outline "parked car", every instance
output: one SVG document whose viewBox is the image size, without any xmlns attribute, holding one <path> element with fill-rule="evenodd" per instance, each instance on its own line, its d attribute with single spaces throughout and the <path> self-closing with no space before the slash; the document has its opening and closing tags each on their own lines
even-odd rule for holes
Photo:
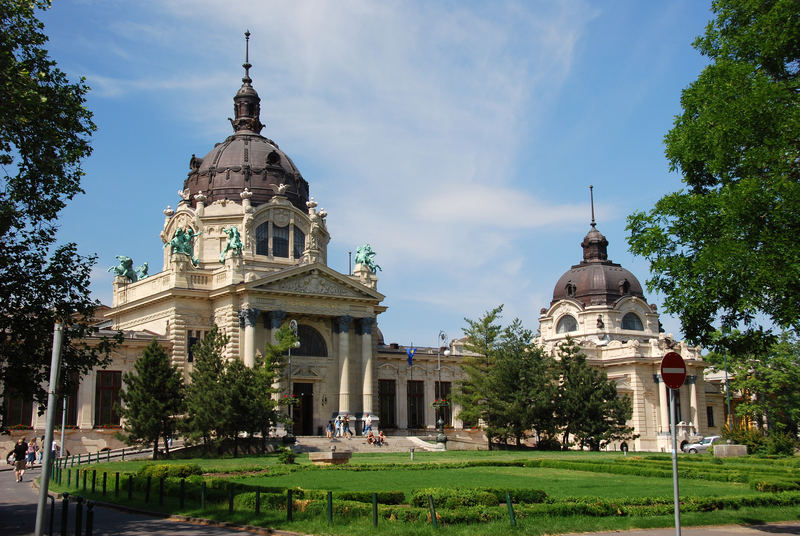
<svg viewBox="0 0 800 536">
<path fill-rule="evenodd" d="M 720 441 L 721 437 L 719 436 L 709 436 L 703 438 L 700 442 L 696 443 L 688 444 L 684 446 L 684 452 L 686 452 L 694 454 L 707 451 L 711 446 Z"/>
</svg>

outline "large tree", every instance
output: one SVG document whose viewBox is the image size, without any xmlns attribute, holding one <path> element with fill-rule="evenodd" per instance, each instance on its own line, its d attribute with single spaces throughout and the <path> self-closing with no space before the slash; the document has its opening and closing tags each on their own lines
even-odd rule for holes
<svg viewBox="0 0 800 536">
<path fill-rule="evenodd" d="M 97 304 L 89 298 L 90 274 L 96 258 L 80 256 L 75 244 L 57 244 L 56 223 L 59 213 L 74 196 L 81 193 L 81 160 L 90 154 L 89 138 L 95 128 L 84 102 L 88 89 L 83 80 L 72 83 L 48 55 L 43 24 L 36 17 L 36 10 L 50 7 L 46 0 L 0 0 L 0 240 L 4 246 L 0 250 L 0 381 L 5 399 L 16 396 L 45 403 L 54 322 L 64 325 L 63 370 L 81 375 L 102 362 L 108 351 L 107 340 L 98 345 L 83 342 L 90 333 L 89 326 Z"/>
<path fill-rule="evenodd" d="M 182 376 L 175 366 L 171 365 L 169 355 L 154 339 L 145 349 L 134 365 L 134 372 L 128 372 L 122 377 L 126 387 L 120 394 L 122 402 L 120 414 L 123 418 L 124 438 L 128 444 L 149 443 L 153 444 L 153 459 L 157 459 L 159 439 L 164 439 L 165 454 L 169 454 L 169 439 L 175 435 L 178 417 L 184 410 L 184 402 L 185 388 Z"/>
<path fill-rule="evenodd" d="M 559 346 L 557 367 L 560 379 L 554 406 L 562 438 L 562 448 L 567 449 L 573 439 L 582 447 L 587 446 L 591 450 L 599 450 L 612 441 L 633 438 L 633 428 L 625 424 L 632 417 L 632 404 L 630 398 L 624 395 L 619 395 L 614 381 L 608 379 L 604 371 L 588 364 L 585 355 L 573 339 L 569 338 Z"/>
<path fill-rule="evenodd" d="M 225 436 L 227 427 L 226 421 L 228 413 L 227 389 L 224 383 L 225 365 L 223 353 L 229 339 L 215 326 L 192 349 L 194 364 L 186 394 L 186 416 L 180 426 L 189 443 L 201 442 L 208 448 Z"/>
<path fill-rule="evenodd" d="M 693 45 L 711 61 L 681 95 L 682 112 L 665 138 L 666 154 L 672 170 L 680 173 L 686 188 L 661 198 L 651 210 L 630 215 L 628 222 L 630 250 L 650 260 L 652 276 L 647 287 L 664 293 L 666 311 L 679 316 L 685 336 L 691 342 L 726 349 L 744 344 L 756 349 L 773 340 L 771 326 L 800 329 L 800 185 L 800 4 L 795 0 L 713 0 L 712 7 L 715 17 Z"/>
<path fill-rule="evenodd" d="M 722 370 L 726 356 L 730 379 L 730 387 L 733 392 L 739 392 L 742 396 L 735 409 L 737 414 L 763 427 L 770 432 L 777 431 L 795 436 L 800 432 L 800 342 L 795 334 L 783 332 L 777 341 L 757 349 L 748 343 L 745 351 L 720 352 L 711 352 L 706 358 L 717 370 Z M 727 337 L 733 343 L 743 336 L 737 332 L 733 332 Z"/>
</svg>

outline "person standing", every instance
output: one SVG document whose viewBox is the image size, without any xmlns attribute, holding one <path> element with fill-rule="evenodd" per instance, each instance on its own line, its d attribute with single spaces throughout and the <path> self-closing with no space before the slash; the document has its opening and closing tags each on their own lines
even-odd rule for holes
<svg viewBox="0 0 800 536">
<path fill-rule="evenodd" d="M 350 427 L 350 423 L 349 414 L 345 414 L 344 418 L 343 419 L 343 434 L 346 435 L 348 439 L 352 439 L 353 434 L 352 433 Z"/>
<path fill-rule="evenodd" d="M 372 432 L 372 418 L 371 416 L 368 412 L 365 417 L 364 421 L 365 427 L 364 425 L 363 435 L 366 436 L 371 432 Z"/>
<path fill-rule="evenodd" d="M 333 438 L 334 428 L 333 421 L 329 420 L 329 421 L 326 426 L 326 436 L 327 438 L 332 440 Z"/>
<path fill-rule="evenodd" d="M 335 422 L 335 437 L 342 437 L 342 419 L 341 415 L 338 415 Z"/>
<path fill-rule="evenodd" d="M 15 467 L 15 476 L 17 482 L 22 482 L 26 466 L 26 460 L 28 447 L 25 442 L 25 438 L 20 438 L 17 443 L 14 449 Z"/>
<path fill-rule="evenodd" d="M 37 439 L 34 435 L 31 439 L 27 446 L 26 463 L 26 469 L 32 469 L 34 465 L 39 447 L 37 443 Z"/>
</svg>

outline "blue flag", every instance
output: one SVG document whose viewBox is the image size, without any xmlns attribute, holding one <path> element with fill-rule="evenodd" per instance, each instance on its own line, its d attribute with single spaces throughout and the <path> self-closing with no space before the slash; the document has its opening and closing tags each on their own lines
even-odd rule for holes
<svg viewBox="0 0 800 536">
<path fill-rule="evenodd" d="M 407 356 L 408 365 L 411 366 L 413 365 L 413 357 L 416 351 L 416 348 L 407 348 L 406 350 L 407 354 L 408 358 Z"/>
</svg>

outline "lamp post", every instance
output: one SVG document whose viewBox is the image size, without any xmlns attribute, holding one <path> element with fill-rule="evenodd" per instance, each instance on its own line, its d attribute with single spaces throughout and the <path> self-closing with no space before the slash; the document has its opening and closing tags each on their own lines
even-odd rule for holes
<svg viewBox="0 0 800 536">
<path fill-rule="evenodd" d="M 448 402 L 444 400 L 441 376 L 441 345 L 447 341 L 447 334 L 442 330 L 438 333 L 437 358 L 438 386 L 439 398 L 434 402 L 436 411 L 438 431 L 437 442 L 443 445 L 447 442 L 447 438 L 444 432 L 444 420 L 441 414 L 441 410 Z M 449 349 L 446 349 L 444 353 L 446 357 L 450 355 Z"/>
<path fill-rule="evenodd" d="M 294 398 L 292 380 L 292 363 L 291 356 L 292 348 L 300 348 L 300 341 L 296 341 L 288 348 L 288 368 L 287 372 L 288 378 L 289 403 L 288 414 L 291 424 L 291 429 L 287 435 L 293 435 L 294 433 L 293 409 L 294 403 Z M 298 328 L 296 320 L 292 319 L 289 324 L 294 336 L 297 337 L 297 330 Z"/>
</svg>

